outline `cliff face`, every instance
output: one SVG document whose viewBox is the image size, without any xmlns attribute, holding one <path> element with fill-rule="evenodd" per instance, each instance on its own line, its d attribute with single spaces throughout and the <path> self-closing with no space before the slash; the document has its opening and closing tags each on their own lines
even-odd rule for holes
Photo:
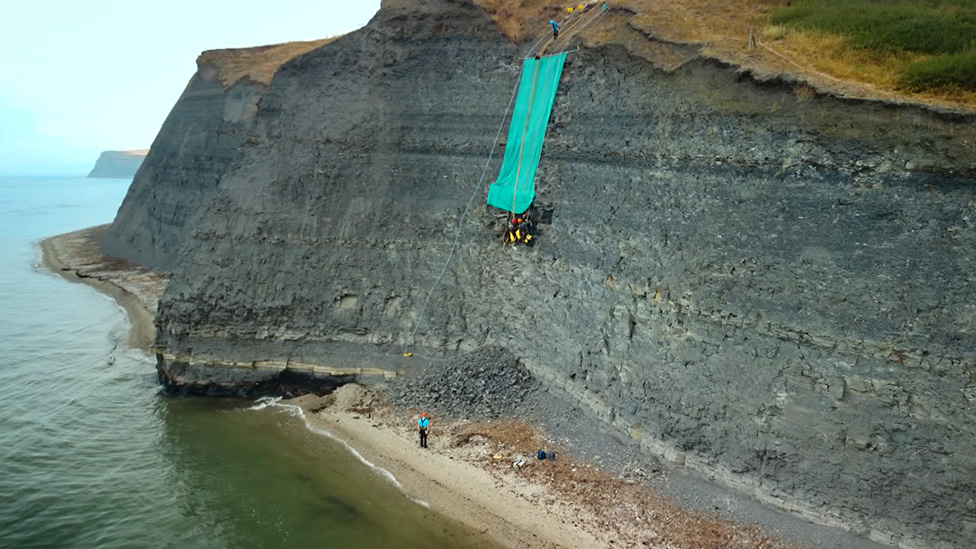
<svg viewBox="0 0 976 549">
<path fill-rule="evenodd" d="M 106 247 L 115 254 L 175 272 L 156 318 L 163 376 L 207 376 L 206 368 L 190 372 L 174 355 L 245 361 L 278 360 L 327 363 L 347 344 L 411 345 L 441 355 L 497 344 L 515 351 L 533 373 L 657 454 L 798 512 L 904 547 L 963 545 L 976 534 L 976 320 L 976 164 L 974 116 L 820 96 L 798 83 L 760 80 L 700 57 L 668 72 L 618 46 L 584 49 L 570 56 L 556 101 L 538 179 L 539 233 L 535 248 L 502 249 L 497 215 L 478 203 L 465 218 L 459 248 L 414 340 L 409 339 L 423 302 L 454 241 L 456 223 L 478 177 L 518 77 L 517 52 L 480 9 L 461 1 L 428 0 L 417 6 L 389 2 L 369 26 L 293 60 L 279 69 L 269 88 L 220 88 L 202 67 L 170 115 L 117 217 Z"/>
<path fill-rule="evenodd" d="M 146 156 L 148 150 L 134 150 L 130 151 L 105 151 L 101 153 L 92 171 L 86 176 L 90 178 L 132 178 L 136 173 Z"/>
<path fill-rule="evenodd" d="M 192 221 L 209 200 L 227 169 L 237 157 L 238 148 L 246 142 L 258 101 L 266 86 L 260 83 L 245 79 L 226 89 L 221 85 L 218 67 L 198 62 L 198 70 L 164 122 L 141 169 L 136 175 L 112 226 L 103 237 L 103 247 L 106 252 L 158 270 L 169 271 L 175 269 L 177 256 L 192 225 Z"/>
</svg>

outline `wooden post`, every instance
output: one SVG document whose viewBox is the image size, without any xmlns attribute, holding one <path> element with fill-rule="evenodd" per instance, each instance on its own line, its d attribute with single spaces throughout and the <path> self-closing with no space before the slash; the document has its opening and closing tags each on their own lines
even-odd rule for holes
<svg viewBox="0 0 976 549">
<path fill-rule="evenodd" d="M 751 25 L 749 31 L 749 37 L 748 50 L 752 50 L 756 48 L 754 29 Z"/>
</svg>

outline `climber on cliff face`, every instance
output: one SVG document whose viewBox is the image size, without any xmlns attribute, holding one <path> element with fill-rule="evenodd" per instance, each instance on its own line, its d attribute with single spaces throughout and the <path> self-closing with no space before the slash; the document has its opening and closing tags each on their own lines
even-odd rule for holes
<svg viewBox="0 0 976 549">
<path fill-rule="evenodd" d="M 427 433 L 429 425 L 429 421 L 427 417 L 427 413 L 424 412 L 418 422 L 419 428 L 420 446 L 423 448 L 427 448 Z"/>
<path fill-rule="evenodd" d="M 514 246 L 519 242 L 520 238 L 517 234 L 518 225 L 517 218 L 513 217 L 506 223 L 503 238 L 503 245 L 506 245 L 510 244 Z"/>
<path fill-rule="evenodd" d="M 517 233 L 518 232 L 521 242 L 526 245 L 529 245 L 533 239 L 533 227 L 527 211 L 518 220 L 519 224 Z"/>
<path fill-rule="evenodd" d="M 553 40 L 558 39 L 559 27 L 558 23 L 553 20 L 551 20 L 548 22 L 552 25 L 553 29 Z"/>
</svg>

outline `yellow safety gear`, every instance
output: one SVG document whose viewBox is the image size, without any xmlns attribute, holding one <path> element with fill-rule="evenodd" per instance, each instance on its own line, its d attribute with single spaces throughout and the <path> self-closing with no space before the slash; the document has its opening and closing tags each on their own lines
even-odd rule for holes
<svg viewBox="0 0 976 549">
<path fill-rule="evenodd" d="M 584 9 L 584 5 L 583 4 L 579 4 L 578 9 L 578 10 L 582 10 Z"/>
<path fill-rule="evenodd" d="M 513 233 L 509 233 L 509 238 L 511 242 L 515 242 L 516 238 L 514 234 Z"/>
<path fill-rule="evenodd" d="M 568 10 L 569 13 L 571 13 L 575 10 L 574 9 L 573 7 L 569 7 Z"/>
<path fill-rule="evenodd" d="M 526 243 L 527 243 L 533 239 L 531 238 L 533 238 L 531 234 L 527 234 L 525 238 Z"/>
<path fill-rule="evenodd" d="M 515 233 L 515 238 L 519 240 L 521 240 L 521 234 L 519 230 L 516 230 Z"/>
</svg>

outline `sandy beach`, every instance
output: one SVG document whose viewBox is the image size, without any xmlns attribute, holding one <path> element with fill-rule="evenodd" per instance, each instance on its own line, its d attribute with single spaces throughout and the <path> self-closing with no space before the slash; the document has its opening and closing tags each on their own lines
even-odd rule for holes
<svg viewBox="0 0 976 549">
<path fill-rule="evenodd" d="M 531 425 L 517 421 L 466 422 L 431 416 L 429 448 L 420 448 L 414 424 L 420 415 L 402 415 L 384 404 L 381 390 L 352 384 L 324 397 L 308 395 L 284 402 L 301 407 L 312 429 L 324 430 L 353 447 L 368 461 L 392 473 L 408 496 L 453 519 L 479 530 L 506 547 L 643 547 L 666 548 L 743 547 L 800 547 L 780 542 L 752 526 L 741 526 L 677 507 L 638 482 L 609 475 L 576 460 L 563 447 L 547 439 Z M 542 448 L 555 452 L 556 460 L 537 460 L 534 450 Z"/>
</svg>

